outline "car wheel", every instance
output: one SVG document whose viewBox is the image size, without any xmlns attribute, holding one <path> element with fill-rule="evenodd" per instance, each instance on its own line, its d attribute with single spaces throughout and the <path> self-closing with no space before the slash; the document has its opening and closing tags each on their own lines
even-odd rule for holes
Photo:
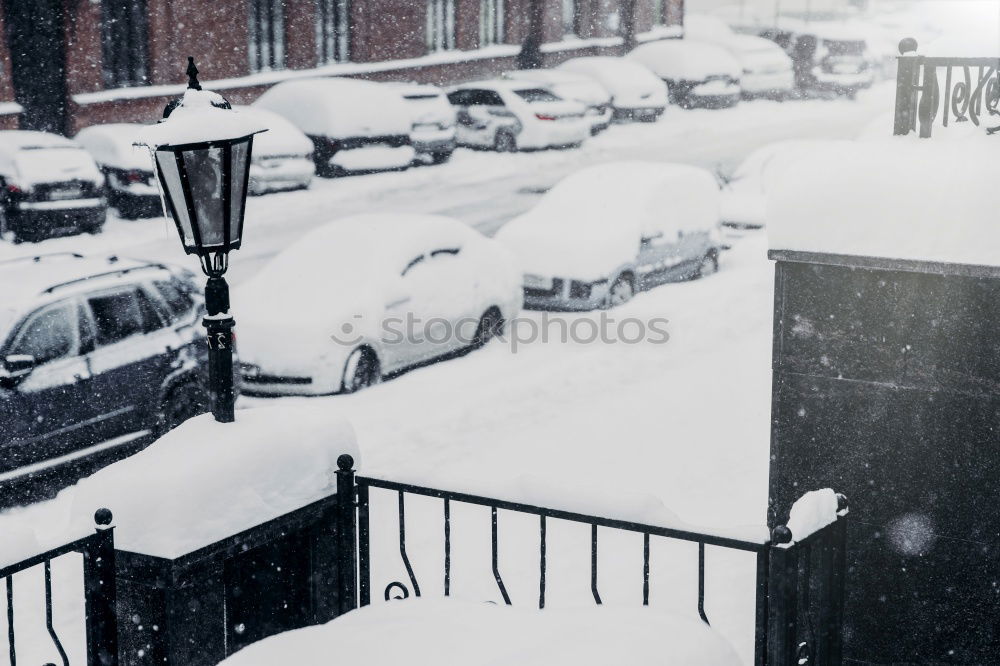
<svg viewBox="0 0 1000 666">
<path fill-rule="evenodd" d="M 449 161 L 453 152 L 447 151 L 445 152 L 436 152 L 432 154 L 432 164 L 442 164 Z"/>
<path fill-rule="evenodd" d="M 610 289 L 606 298 L 606 307 L 616 307 L 628 302 L 634 295 L 634 287 L 632 279 L 626 275 L 620 275 L 615 281 Z"/>
<path fill-rule="evenodd" d="M 717 252 L 708 252 L 703 258 L 697 270 L 696 277 L 704 277 L 716 273 L 719 268 L 719 260 Z"/>
<path fill-rule="evenodd" d="M 515 136 L 509 130 L 499 130 L 496 135 L 494 144 L 494 148 L 497 152 L 510 153 L 516 152 L 518 150 Z"/>
<path fill-rule="evenodd" d="M 353 351 L 346 361 L 342 385 L 344 393 L 353 393 L 381 382 L 381 370 L 379 361 L 374 352 L 370 348 L 362 347 Z"/>
<path fill-rule="evenodd" d="M 502 333 L 504 328 L 505 322 L 498 308 L 494 306 L 487 310 L 482 316 L 478 325 L 472 345 L 473 348 L 480 348 Z"/>
<path fill-rule="evenodd" d="M 208 411 L 209 397 L 200 384 L 190 380 L 171 390 L 164 402 L 159 415 L 157 436 L 161 436 L 178 426 L 187 420 Z"/>
</svg>

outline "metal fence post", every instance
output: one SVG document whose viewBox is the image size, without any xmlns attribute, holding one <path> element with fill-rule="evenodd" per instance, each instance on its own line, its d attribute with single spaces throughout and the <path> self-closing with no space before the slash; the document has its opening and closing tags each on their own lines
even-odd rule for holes
<svg viewBox="0 0 1000 666">
<path fill-rule="evenodd" d="M 914 38 L 907 38 L 900 41 L 899 46 L 900 55 L 898 59 L 893 135 L 905 135 L 916 129 L 917 107 L 917 93 L 919 85 L 919 75 L 922 62 L 922 58 L 916 55 L 917 43 Z"/>
<path fill-rule="evenodd" d="M 353 469 L 354 461 L 351 455 L 343 454 L 337 459 L 337 521 L 336 538 L 339 585 L 339 615 L 357 608 L 357 518 L 355 510 L 355 474 Z"/>
<path fill-rule="evenodd" d="M 769 559 L 769 624 L 767 654 L 767 666 L 790 666 L 796 663 L 798 626 L 797 627 L 799 574 L 798 551 L 791 541 L 792 535 L 786 526 L 776 526 L 772 533 L 772 543 Z"/>
<path fill-rule="evenodd" d="M 118 666 L 118 652 L 115 553 L 112 521 L 113 517 L 110 510 L 103 508 L 95 512 L 96 535 L 83 554 L 84 564 L 84 581 L 88 666 Z"/>
</svg>

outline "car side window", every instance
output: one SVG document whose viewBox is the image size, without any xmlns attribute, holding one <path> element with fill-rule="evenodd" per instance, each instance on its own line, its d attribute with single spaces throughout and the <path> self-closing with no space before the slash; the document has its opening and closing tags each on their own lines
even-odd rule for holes
<svg viewBox="0 0 1000 666">
<path fill-rule="evenodd" d="M 30 316 L 25 322 L 8 353 L 13 354 L 28 355 L 34 357 L 36 365 L 40 365 L 75 355 L 78 345 L 76 311 L 72 302 L 64 302 L 43 308 Z"/>
<path fill-rule="evenodd" d="M 162 297 L 168 309 L 167 315 L 171 323 L 175 323 L 186 316 L 194 306 L 194 302 L 189 293 L 174 279 L 170 280 L 158 280 L 153 282 L 154 287 Z"/>
<path fill-rule="evenodd" d="M 431 257 L 452 256 L 458 255 L 460 251 L 460 248 L 444 248 L 433 250 L 430 254 Z"/>
<path fill-rule="evenodd" d="M 489 90 L 480 90 L 476 104 L 492 106 L 504 106 L 503 100 L 498 92 Z"/>
<path fill-rule="evenodd" d="M 453 105 L 461 106 L 468 105 L 469 91 L 463 90 L 459 90 L 451 92 L 447 95 L 448 101 Z"/>
<path fill-rule="evenodd" d="M 96 328 L 96 340 L 98 346 L 107 346 L 136 335 L 140 335 L 146 331 L 146 324 L 138 292 L 134 287 L 124 290 L 91 296 L 88 300 Z"/>
</svg>

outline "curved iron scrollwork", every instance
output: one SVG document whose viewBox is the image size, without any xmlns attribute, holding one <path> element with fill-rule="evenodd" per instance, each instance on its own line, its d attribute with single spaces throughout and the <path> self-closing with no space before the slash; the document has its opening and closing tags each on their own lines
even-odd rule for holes
<svg viewBox="0 0 1000 666">
<path fill-rule="evenodd" d="M 403 600 L 409 598 L 409 590 L 405 585 L 397 581 L 395 581 L 388 584 L 385 589 L 384 596 L 385 601 L 396 600 Z M 402 596 L 391 597 L 391 594 L 394 589 L 398 589 L 402 594 Z"/>
</svg>

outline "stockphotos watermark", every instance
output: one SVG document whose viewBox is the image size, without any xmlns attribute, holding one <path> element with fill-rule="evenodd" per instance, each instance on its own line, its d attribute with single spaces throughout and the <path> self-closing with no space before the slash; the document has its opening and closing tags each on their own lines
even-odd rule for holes
<svg viewBox="0 0 1000 666">
<path fill-rule="evenodd" d="M 492 337 L 508 344 L 512 352 L 516 354 L 520 347 L 537 343 L 608 344 L 665 344 L 671 339 L 667 329 L 668 319 L 655 317 L 648 319 L 633 317 L 618 318 L 601 311 L 597 317 L 559 315 L 543 312 L 537 317 L 516 317 L 494 331 Z M 475 318 L 449 319 L 436 317 L 424 319 L 408 313 L 404 316 L 381 319 L 378 334 L 383 345 L 437 345 L 451 347 L 470 346 L 477 341 L 481 320 Z M 367 338 L 364 331 L 369 330 L 362 315 L 354 315 L 351 321 L 346 322 L 330 337 L 338 344 L 353 348 Z"/>
</svg>

